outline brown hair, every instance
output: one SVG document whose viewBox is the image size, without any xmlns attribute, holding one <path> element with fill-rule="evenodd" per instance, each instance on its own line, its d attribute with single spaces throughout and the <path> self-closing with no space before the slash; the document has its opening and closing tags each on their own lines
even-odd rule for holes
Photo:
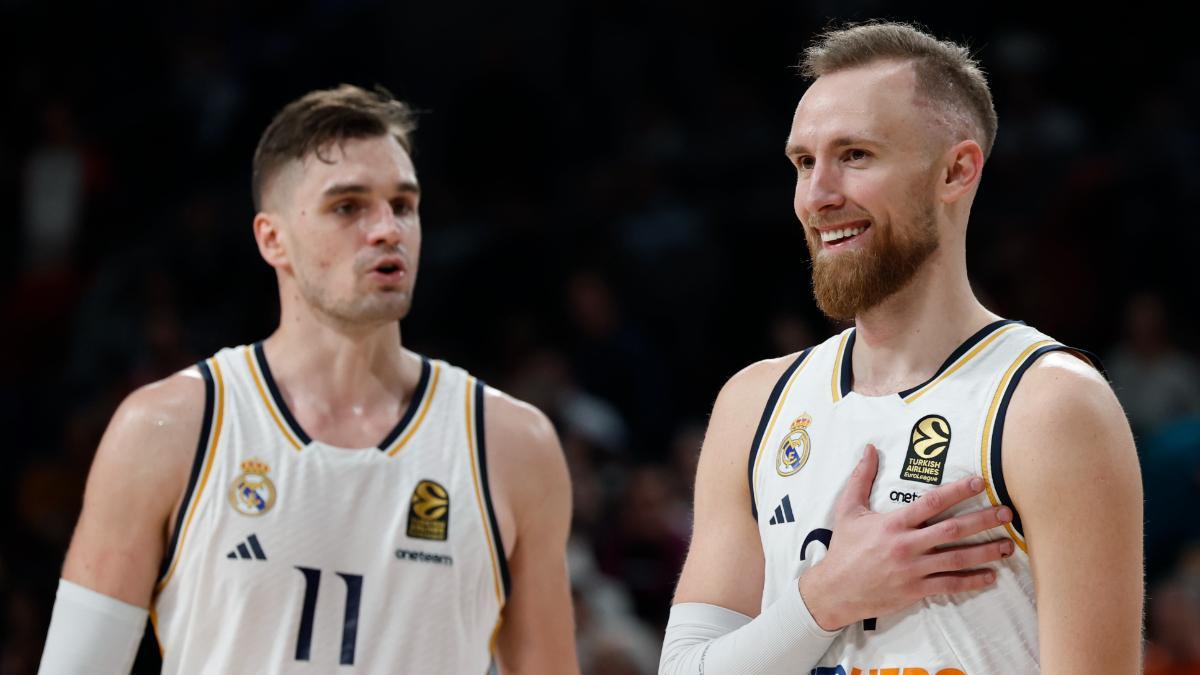
<svg viewBox="0 0 1200 675">
<path fill-rule="evenodd" d="M 410 134 L 415 128 L 415 115 L 408 105 L 394 98 L 389 91 L 377 85 L 372 92 L 353 85 L 344 84 L 334 89 L 312 91 L 287 105 L 273 118 L 260 139 L 253 156 L 252 193 L 256 210 L 261 210 L 264 189 L 268 181 L 289 161 L 301 159 L 313 152 L 322 161 L 331 161 L 322 153 L 330 143 L 348 139 L 367 138 L 391 134 L 407 152 L 411 152 Z"/>
<path fill-rule="evenodd" d="M 866 22 L 829 30 L 818 36 L 813 44 L 805 50 L 800 66 L 803 75 L 811 80 L 824 75 L 885 60 L 909 61 L 913 63 L 917 82 L 917 94 L 938 105 L 943 112 L 945 124 L 963 133 L 977 135 L 985 159 L 989 156 L 994 144 L 998 122 L 986 78 L 978 62 L 965 47 L 950 41 L 939 40 L 911 24 L 896 22 Z"/>
</svg>

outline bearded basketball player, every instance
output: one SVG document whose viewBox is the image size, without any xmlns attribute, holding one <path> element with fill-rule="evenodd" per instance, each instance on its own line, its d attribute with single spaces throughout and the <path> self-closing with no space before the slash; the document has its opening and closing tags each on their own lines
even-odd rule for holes
<svg viewBox="0 0 1200 675">
<path fill-rule="evenodd" d="M 826 315 L 854 326 L 798 354 L 754 364 L 731 378 L 717 398 L 699 463 L 695 492 L 695 529 L 666 633 L 660 673 L 863 675 L 1113 674 L 1140 673 L 1142 582 L 1142 499 L 1138 464 L 1128 423 L 1108 384 L 1089 357 L 1018 321 L 1004 320 L 980 304 L 968 282 L 965 251 L 968 217 L 998 125 L 986 79 L 966 49 L 898 23 L 868 23 L 827 32 L 807 51 L 801 68 L 813 82 L 796 108 L 786 152 L 797 173 L 794 207 L 811 249 L 815 298 Z"/>
</svg>

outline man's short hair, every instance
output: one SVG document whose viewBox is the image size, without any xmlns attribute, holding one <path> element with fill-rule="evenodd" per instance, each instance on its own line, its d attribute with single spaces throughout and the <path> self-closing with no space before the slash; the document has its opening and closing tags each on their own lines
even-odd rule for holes
<svg viewBox="0 0 1200 675">
<path fill-rule="evenodd" d="M 915 69 L 918 95 L 934 103 L 945 116 L 942 122 L 957 132 L 976 137 L 986 161 L 994 145 L 998 122 L 987 80 L 977 60 L 972 57 L 968 49 L 956 43 L 938 39 L 907 23 L 895 22 L 866 22 L 829 30 L 818 36 L 813 44 L 805 50 L 800 65 L 801 73 L 809 79 L 881 61 L 895 60 L 912 62 Z"/>
<path fill-rule="evenodd" d="M 331 162 L 324 153 L 329 144 L 350 139 L 369 138 L 391 134 L 407 152 L 411 152 L 410 134 L 415 128 L 415 115 L 408 105 L 394 98 L 390 92 L 378 85 L 371 91 L 352 85 L 344 84 L 336 88 L 312 91 L 285 106 L 273 119 L 260 138 L 253 157 L 252 192 L 256 211 L 262 209 L 264 191 L 267 184 L 285 164 L 314 152 L 320 161 Z"/>
</svg>

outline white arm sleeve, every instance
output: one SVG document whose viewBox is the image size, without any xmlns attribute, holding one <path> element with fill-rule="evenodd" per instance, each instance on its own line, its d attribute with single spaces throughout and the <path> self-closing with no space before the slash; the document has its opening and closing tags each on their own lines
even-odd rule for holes
<svg viewBox="0 0 1200 675">
<path fill-rule="evenodd" d="M 753 620 L 743 614 L 713 605 L 701 603 L 680 603 L 671 608 L 659 667 L 659 675 L 769 675 L 807 672 L 814 667 L 841 630 L 830 632 L 822 629 L 809 612 L 797 587 L 780 598 Z"/>
<path fill-rule="evenodd" d="M 144 633 L 148 611 L 78 585 L 61 578 L 38 675 L 128 675 Z"/>
</svg>

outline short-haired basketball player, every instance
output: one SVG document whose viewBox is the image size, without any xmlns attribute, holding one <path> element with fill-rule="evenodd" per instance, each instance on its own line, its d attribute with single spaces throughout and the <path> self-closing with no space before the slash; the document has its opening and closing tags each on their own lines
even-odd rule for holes
<svg viewBox="0 0 1200 675">
<path fill-rule="evenodd" d="M 967 50 L 902 24 L 871 23 L 829 32 L 807 51 L 802 68 L 813 81 L 796 109 L 786 151 L 797 172 L 794 206 L 811 250 L 815 296 L 824 313 L 855 326 L 799 354 L 755 364 L 731 378 L 717 399 L 698 469 L 694 536 L 672 610 L 660 669 L 662 673 L 868 675 L 1120 674 L 1139 673 L 1142 591 L 1142 503 L 1139 470 L 1129 426 L 1105 379 L 1086 357 L 1021 322 L 1004 320 L 981 306 L 968 283 L 965 250 L 968 217 L 997 128 L 989 87 Z M 773 251 L 771 260 L 800 269 L 801 257 Z"/>
<path fill-rule="evenodd" d="M 486 386 L 463 370 L 403 348 L 399 322 L 410 310 L 420 253 L 419 185 L 410 154 L 410 109 L 386 93 L 345 86 L 308 94 L 285 107 L 265 130 L 254 156 L 255 237 L 262 256 L 276 270 L 281 300 L 280 327 L 263 342 L 223 350 L 187 370 L 130 394 L 112 419 L 91 469 L 82 513 L 63 569 L 41 673 L 128 673 L 149 610 L 167 673 L 486 673 L 494 662 L 501 672 L 560 673 L 576 670 L 572 613 L 564 558 L 570 515 L 570 483 L 554 429 L 539 411 Z"/>
</svg>

